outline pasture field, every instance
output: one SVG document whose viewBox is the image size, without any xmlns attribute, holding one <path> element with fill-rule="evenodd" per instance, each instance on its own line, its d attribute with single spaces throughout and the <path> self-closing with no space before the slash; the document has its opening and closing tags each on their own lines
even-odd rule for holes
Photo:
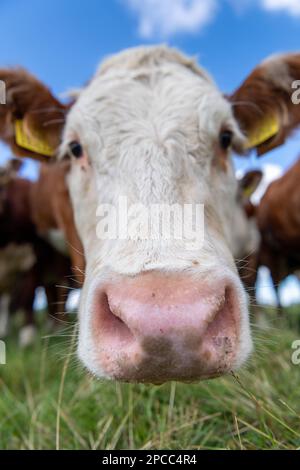
<svg viewBox="0 0 300 470">
<path fill-rule="evenodd" d="M 256 351 L 246 368 L 237 375 L 191 385 L 173 383 L 160 386 L 135 385 L 107 383 L 94 379 L 83 370 L 76 359 L 74 325 L 70 324 L 60 336 L 46 337 L 42 329 L 36 343 L 25 351 L 20 351 L 15 333 L 7 343 L 7 364 L 0 367 L 0 449 L 262 449 L 296 449 L 300 447 L 300 365 L 293 365 L 291 359 L 292 352 L 291 345 L 294 340 L 300 338 L 300 333 L 295 321 L 288 325 L 287 320 L 279 322 L 271 311 L 266 311 L 266 315 L 270 324 L 267 330 L 254 326 Z M 289 318 L 298 319 L 300 307 L 296 307 L 288 312 Z"/>
</svg>

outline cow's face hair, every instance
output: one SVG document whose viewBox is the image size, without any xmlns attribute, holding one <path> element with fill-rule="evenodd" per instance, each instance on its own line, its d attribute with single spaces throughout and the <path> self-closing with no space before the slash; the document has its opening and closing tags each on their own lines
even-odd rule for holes
<svg viewBox="0 0 300 470">
<path fill-rule="evenodd" d="M 251 345 L 247 314 L 247 302 L 235 269 L 232 236 L 236 183 L 230 156 L 231 147 L 241 148 L 244 139 L 233 116 L 231 106 L 204 72 L 178 54 L 161 48 L 133 51 L 121 55 L 106 63 L 79 97 L 68 117 L 61 150 L 64 155 L 70 150 L 73 154 L 71 170 L 68 179 L 77 225 L 86 255 L 86 279 L 81 300 L 80 316 L 82 327 L 80 332 L 79 353 L 85 364 L 98 375 L 128 380 L 163 381 L 167 379 L 189 380 L 219 374 L 239 366 L 249 354 Z M 205 204 L 205 244 L 189 251 L 179 242 L 112 240 L 104 241 L 96 237 L 97 207 L 101 204 L 117 205 L 120 197 L 126 197 L 130 204 L 141 203 L 147 207 L 153 204 Z"/>
<path fill-rule="evenodd" d="M 120 380 L 158 383 L 173 379 L 188 381 L 217 376 L 239 367 L 247 358 L 252 348 L 249 327 L 246 295 L 235 268 L 235 217 L 237 186 L 230 155 L 232 149 L 240 150 L 246 141 L 237 121 L 253 140 L 264 113 L 275 112 L 280 142 L 300 118 L 295 110 L 287 107 L 290 97 L 287 91 L 274 101 L 279 86 L 265 70 L 266 65 L 261 66 L 232 97 L 233 107 L 203 70 L 175 51 L 162 47 L 130 49 L 108 60 L 82 92 L 68 114 L 60 148 L 61 156 L 71 155 L 71 166 L 67 179 L 74 210 L 76 225 L 83 243 L 86 260 L 86 275 L 80 303 L 79 355 L 88 368 L 98 376 Z M 203 204 L 205 208 L 204 242 L 187 249 L 184 239 L 162 240 L 160 224 L 154 226 L 155 239 L 103 239 L 97 235 L 97 211 L 100 205 L 106 204 L 109 219 L 121 198 L 125 196 L 129 209 L 136 204 L 142 204 L 145 210 L 154 204 L 174 205 Z M 250 91 L 257 90 L 258 99 L 249 119 L 243 104 L 248 104 Z M 295 120 L 289 125 L 280 120 L 284 104 Z M 292 63 L 291 76 L 300 70 L 297 55 L 287 58 Z M 275 145 L 271 135 L 271 142 L 265 143 L 260 153 Z M 269 90 L 268 98 L 264 97 L 262 91 Z M 252 144 L 253 148 L 261 144 L 261 140 Z M 259 85 L 252 87 L 259 75 Z"/>
</svg>

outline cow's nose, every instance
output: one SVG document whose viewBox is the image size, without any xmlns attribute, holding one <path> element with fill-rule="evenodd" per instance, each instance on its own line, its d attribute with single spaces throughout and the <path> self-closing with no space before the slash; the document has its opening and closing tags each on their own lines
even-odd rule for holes
<svg viewBox="0 0 300 470">
<path fill-rule="evenodd" d="M 134 278 L 126 278 L 114 283 L 108 284 L 97 292 L 92 310 L 93 324 L 93 339 L 99 363 L 106 376 L 121 380 L 159 383 L 169 380 L 183 380 L 190 381 L 219 375 L 230 370 L 234 363 L 239 337 L 239 311 L 235 297 L 235 288 L 224 279 L 211 283 L 196 280 L 191 277 L 147 273 Z"/>
</svg>

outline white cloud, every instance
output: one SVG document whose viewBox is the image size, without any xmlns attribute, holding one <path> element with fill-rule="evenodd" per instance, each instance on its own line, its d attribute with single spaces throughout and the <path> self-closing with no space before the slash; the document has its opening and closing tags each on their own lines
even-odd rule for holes
<svg viewBox="0 0 300 470">
<path fill-rule="evenodd" d="M 288 13 L 293 16 L 300 16 L 300 0 L 261 0 L 261 2 L 262 6 L 265 10 L 273 12 L 271 11 L 277 12 L 284 11 Z"/>
<path fill-rule="evenodd" d="M 253 7 L 257 7 L 261 8 L 267 12 L 284 12 L 289 14 L 292 16 L 300 16 L 300 0 L 238 0 L 225 0 L 234 8 L 236 12 L 241 13 L 245 13 L 249 8 Z"/>
<path fill-rule="evenodd" d="M 145 39 L 158 38 L 167 38 L 178 33 L 193 33 L 198 32 L 205 26 L 213 20 L 216 15 L 218 7 L 223 4 L 233 8 L 239 13 L 241 13 L 252 7 L 260 8 L 269 13 L 275 12 L 285 12 L 293 16 L 300 16 L 300 0 L 195 0 L 120 0 L 131 9 L 138 19 L 138 31 L 140 36 Z"/>
<path fill-rule="evenodd" d="M 199 31 L 213 19 L 218 4 L 218 0 L 123 0 L 138 17 L 139 24 L 138 29 L 140 36 L 147 39 L 155 37 L 166 38 L 178 33 L 193 33 Z"/>
</svg>

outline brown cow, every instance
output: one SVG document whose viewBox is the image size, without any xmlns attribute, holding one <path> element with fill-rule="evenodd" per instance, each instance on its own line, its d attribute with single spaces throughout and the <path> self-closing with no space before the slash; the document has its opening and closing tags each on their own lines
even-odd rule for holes
<svg viewBox="0 0 300 470">
<path fill-rule="evenodd" d="M 15 155 L 30 157 L 40 160 L 48 160 L 41 155 L 28 149 L 22 151 L 14 138 L 15 129 L 11 129 L 10 123 L 11 119 L 16 120 L 23 117 L 23 123 L 26 129 L 34 128 L 38 129 L 42 128 L 43 139 L 47 142 L 50 147 L 56 148 L 59 144 L 61 130 L 65 120 L 65 115 L 69 107 L 52 98 L 52 94 L 48 89 L 25 70 L 19 69 L 5 71 L 1 69 L 1 79 L 5 82 L 7 94 L 6 99 L 6 105 L 0 106 L 0 136 L 11 148 Z M 47 237 L 52 230 L 58 230 L 62 232 L 67 241 L 74 272 L 80 284 L 83 280 L 85 264 L 83 252 L 83 247 L 79 238 L 74 224 L 73 213 L 66 181 L 66 175 L 70 165 L 69 161 L 54 165 L 42 165 L 39 179 L 32 189 L 31 199 L 33 219 L 38 229 L 38 232 Z M 26 112 L 30 107 L 31 113 Z"/>
<path fill-rule="evenodd" d="M 68 256 L 62 255 L 38 234 L 36 224 L 31 214 L 32 192 L 35 196 L 34 201 L 36 206 L 38 199 L 38 194 L 33 190 L 37 184 L 16 176 L 17 161 L 13 160 L 9 163 L 7 168 L 0 170 L 0 295 L 5 302 L 5 294 L 10 294 L 11 300 L 9 309 L 11 312 L 21 309 L 25 311 L 25 326 L 20 333 L 20 341 L 22 345 L 27 345 L 33 339 L 35 321 L 33 310 L 35 291 L 38 286 L 44 286 L 48 302 L 48 308 L 51 318 L 62 322 L 66 298 L 66 289 L 56 284 L 70 285 L 71 279 L 70 261 Z M 2 336 L 5 332 L 5 309 L 2 305 Z"/>
<path fill-rule="evenodd" d="M 238 194 L 237 192 L 238 203 L 245 216 L 245 221 L 243 225 L 236 227 L 237 239 L 238 237 L 240 248 L 240 253 L 239 258 L 237 261 L 238 271 L 243 283 L 246 288 L 251 299 L 253 299 L 255 294 L 255 285 L 257 276 L 258 262 L 258 255 L 260 244 L 260 234 L 257 226 L 256 215 L 256 207 L 251 201 L 251 197 L 256 190 L 262 180 L 263 174 L 262 170 L 255 169 L 247 172 L 239 179 Z"/>
<path fill-rule="evenodd" d="M 299 160 L 285 175 L 270 184 L 259 204 L 255 205 L 251 203 L 250 199 L 245 199 L 240 196 L 245 213 L 250 223 L 256 228 L 258 236 L 257 241 L 257 249 L 250 252 L 247 248 L 247 244 L 244 243 L 244 248 L 248 250 L 244 258 L 244 262 L 239 267 L 239 272 L 243 282 L 254 301 L 255 293 L 255 286 L 259 267 L 264 266 L 269 269 L 277 301 L 278 313 L 282 312 L 279 290 L 280 283 L 291 274 L 298 276 L 299 263 L 297 251 L 294 244 L 290 245 L 290 232 L 293 220 L 297 219 L 297 208 L 295 204 L 297 197 L 297 186 L 296 181 L 299 174 Z M 250 180 L 255 181 L 256 188 L 262 176 L 261 170 L 251 170 L 245 174 L 239 183 L 240 188 L 247 188 Z M 288 190 L 291 183 L 292 191 Z M 241 236 L 241 242 L 246 241 Z M 297 232 L 297 226 L 293 227 Z M 281 235 L 278 234 L 280 229 Z"/>
<path fill-rule="evenodd" d="M 282 176 L 270 184 L 256 209 L 257 224 L 261 235 L 261 243 L 258 258 L 258 265 L 263 265 L 269 268 L 276 293 L 279 310 L 281 313 L 281 306 L 278 288 L 281 281 L 286 278 L 289 274 L 293 274 L 300 269 L 300 188 L 299 184 L 300 178 L 300 159 L 298 159 L 294 165 Z"/>
<path fill-rule="evenodd" d="M 9 312 L 11 309 L 11 297 L 16 288 L 17 285 L 22 284 L 24 287 L 25 275 L 27 279 L 31 278 L 32 268 L 36 261 L 34 251 L 30 243 L 19 245 L 15 243 L 9 243 L 6 247 L 0 249 L 0 338 L 7 336 L 9 317 Z M 27 325 L 33 325 L 33 318 L 32 305 L 29 305 L 29 310 L 27 307 L 28 303 L 32 303 L 31 295 L 27 287 L 25 294 L 28 300 L 23 301 L 20 304 L 24 311 Z M 32 328 L 27 328 L 25 336 L 28 338 L 28 331 L 32 331 Z M 25 342 L 21 339 L 21 343 Z"/>
</svg>

